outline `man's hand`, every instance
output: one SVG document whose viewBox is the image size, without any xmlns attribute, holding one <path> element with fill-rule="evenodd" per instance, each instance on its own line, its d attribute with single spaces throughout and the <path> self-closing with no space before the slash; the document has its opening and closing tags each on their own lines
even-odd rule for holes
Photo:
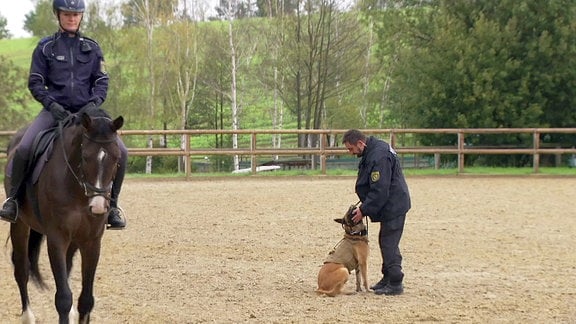
<svg viewBox="0 0 576 324">
<path fill-rule="evenodd" d="M 356 208 L 353 213 L 352 221 L 353 219 L 354 223 L 356 223 L 360 222 L 363 218 L 364 216 L 360 208 Z"/>
<path fill-rule="evenodd" d="M 69 112 L 65 110 L 63 106 L 62 106 L 56 102 L 54 102 L 49 105 L 49 110 L 55 120 L 56 121 L 60 121 L 68 117 L 69 116 Z"/>
</svg>

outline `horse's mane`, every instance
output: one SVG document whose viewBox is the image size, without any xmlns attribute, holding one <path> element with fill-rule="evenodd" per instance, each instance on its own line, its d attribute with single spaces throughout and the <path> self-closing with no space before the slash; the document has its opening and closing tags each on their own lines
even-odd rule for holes
<svg viewBox="0 0 576 324">
<path fill-rule="evenodd" d="M 80 110 L 77 114 L 78 117 L 85 113 L 89 116 L 93 118 L 98 117 L 108 118 L 111 119 L 111 117 L 109 113 L 105 110 L 101 108 L 97 107 L 91 107 Z M 75 124 L 77 125 L 81 122 L 81 118 L 75 118 Z"/>
<path fill-rule="evenodd" d="M 80 110 L 74 117 L 72 125 L 76 128 L 83 124 L 84 117 L 87 116 L 92 120 L 89 132 L 91 133 L 90 138 L 97 138 L 106 139 L 110 136 L 115 136 L 115 129 L 112 128 L 112 119 L 109 113 L 101 108 L 95 107 L 91 107 Z"/>
</svg>

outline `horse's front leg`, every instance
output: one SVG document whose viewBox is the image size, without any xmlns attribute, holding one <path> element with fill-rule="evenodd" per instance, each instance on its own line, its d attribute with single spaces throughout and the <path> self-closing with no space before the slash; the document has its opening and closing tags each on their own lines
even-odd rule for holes
<svg viewBox="0 0 576 324">
<path fill-rule="evenodd" d="M 11 224 L 10 231 L 10 236 L 13 248 L 12 255 L 12 261 L 14 268 L 14 277 L 19 289 L 21 299 L 22 315 L 22 323 L 35 323 L 35 318 L 29 304 L 29 299 L 27 286 L 29 278 L 28 255 L 28 240 L 30 233 L 30 228 L 19 220 L 17 223 Z"/>
<path fill-rule="evenodd" d="M 92 241 L 80 247 L 82 275 L 82 288 L 78 303 L 79 323 L 89 323 L 90 319 L 90 314 L 94 305 L 93 289 L 96 270 L 98 264 L 101 248 L 101 237 Z"/>
<path fill-rule="evenodd" d="M 64 239 L 48 236 L 47 241 L 48 253 L 52 271 L 55 281 L 56 286 L 55 303 L 56 308 L 59 315 L 59 324 L 69 324 L 69 313 L 72 306 L 72 292 L 69 285 L 68 278 L 67 253 L 69 242 L 65 241 Z"/>
</svg>

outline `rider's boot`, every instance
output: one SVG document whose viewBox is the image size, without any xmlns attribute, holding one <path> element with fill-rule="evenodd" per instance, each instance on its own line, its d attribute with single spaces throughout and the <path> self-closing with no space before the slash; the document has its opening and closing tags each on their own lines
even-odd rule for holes
<svg viewBox="0 0 576 324">
<path fill-rule="evenodd" d="M 8 194 L 8 198 L 4 201 L 2 209 L 0 211 L 0 219 L 8 222 L 15 223 L 18 215 L 18 198 L 25 179 L 27 175 L 28 165 L 28 159 L 22 157 L 16 152 L 14 155 L 12 162 L 12 174 L 10 180 L 10 189 Z"/>
<path fill-rule="evenodd" d="M 126 224 L 125 217 L 123 210 L 118 205 L 118 199 L 120 188 L 122 184 L 114 181 L 111 192 L 111 196 L 110 211 L 108 215 L 108 225 L 107 229 L 117 230 L 121 230 L 125 228 Z"/>
</svg>

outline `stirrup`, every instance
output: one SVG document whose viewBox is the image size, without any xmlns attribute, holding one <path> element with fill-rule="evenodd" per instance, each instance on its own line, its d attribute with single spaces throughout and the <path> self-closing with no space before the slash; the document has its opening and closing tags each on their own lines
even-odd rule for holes
<svg viewBox="0 0 576 324">
<path fill-rule="evenodd" d="M 126 221 L 126 214 L 123 208 L 119 206 L 117 207 L 111 207 L 111 209 L 117 209 L 119 213 L 120 218 L 121 218 Z"/>
<path fill-rule="evenodd" d="M 111 207 L 111 209 L 107 217 L 108 217 L 106 225 L 106 229 L 115 230 L 121 230 L 125 228 L 126 226 L 126 218 L 124 210 L 120 207 Z M 121 223 L 120 224 L 116 223 L 111 224 L 109 221 L 110 215 L 113 212 L 117 212 L 117 217 Z"/>
</svg>

